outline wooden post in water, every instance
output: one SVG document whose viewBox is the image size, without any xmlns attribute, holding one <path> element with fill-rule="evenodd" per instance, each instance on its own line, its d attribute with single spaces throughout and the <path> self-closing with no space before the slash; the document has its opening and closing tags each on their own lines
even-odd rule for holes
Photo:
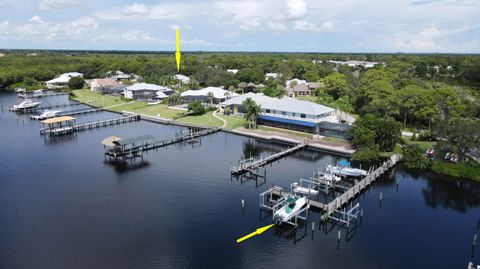
<svg viewBox="0 0 480 269">
<path fill-rule="evenodd" d="M 472 245 L 474 247 L 476 247 L 476 245 L 478 234 L 476 233 L 473 238 Z"/>
</svg>

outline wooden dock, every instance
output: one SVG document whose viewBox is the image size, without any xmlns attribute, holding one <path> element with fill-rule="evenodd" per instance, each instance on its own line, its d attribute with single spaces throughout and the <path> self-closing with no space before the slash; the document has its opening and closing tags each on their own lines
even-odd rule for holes
<svg viewBox="0 0 480 269">
<path fill-rule="evenodd" d="M 65 92 L 57 92 L 45 91 L 42 96 L 34 96 L 34 94 L 32 93 L 30 94 L 29 92 L 28 94 L 26 93 L 18 94 L 16 95 L 22 98 L 41 98 L 46 97 L 57 96 L 70 95 L 69 93 Z"/>
<path fill-rule="evenodd" d="M 74 102 L 76 103 L 69 103 L 57 104 L 41 106 L 36 107 L 27 109 L 14 109 L 13 107 L 9 109 L 11 112 L 28 113 L 32 113 L 41 110 L 45 110 L 49 109 L 65 107 L 82 105 L 82 103 Z"/>
<path fill-rule="evenodd" d="M 87 109 L 75 110 L 71 111 L 61 112 L 56 115 L 56 117 L 66 116 L 70 116 L 84 114 L 93 113 L 103 111 L 103 109 L 95 109 L 91 108 L 93 109 Z M 29 118 L 36 120 L 41 120 L 46 119 L 39 116 L 41 115 L 33 115 Z"/>
<path fill-rule="evenodd" d="M 328 218 L 332 214 L 345 206 L 355 197 L 359 194 L 379 178 L 386 172 L 392 168 L 401 160 L 402 156 L 397 154 L 393 154 L 388 161 L 386 161 L 380 166 L 365 177 L 352 187 L 348 189 L 343 193 L 339 196 L 327 204 L 316 201 L 315 200 L 307 199 L 307 203 L 313 208 L 317 209 L 322 210 L 323 214 L 322 218 L 324 219 Z M 283 191 L 283 189 L 274 185 L 270 190 L 273 195 L 281 197 L 286 197 L 292 194 L 291 193 Z"/>
<path fill-rule="evenodd" d="M 145 141 L 137 145 L 132 145 L 130 146 L 126 145 L 122 148 L 107 148 L 105 151 L 105 156 L 116 158 L 122 158 L 123 160 L 136 158 L 139 157 L 143 157 L 143 152 L 160 148 L 164 147 L 178 143 L 187 141 L 218 132 L 222 129 L 220 128 L 209 128 L 205 129 L 201 128 L 198 128 L 198 131 L 192 131 L 172 138 L 161 140 Z"/>
<path fill-rule="evenodd" d="M 137 121 L 141 118 L 137 115 L 133 115 L 129 116 L 98 121 L 79 124 L 76 124 L 71 126 L 56 128 L 44 128 L 40 129 L 40 134 L 45 135 L 43 134 L 61 135 L 81 131 L 92 129 L 109 126 L 122 124 Z"/>
<path fill-rule="evenodd" d="M 260 157 L 259 159 L 253 158 L 254 157 L 244 160 L 239 160 L 237 166 L 232 166 L 231 171 L 232 174 L 241 174 L 246 172 L 255 170 L 269 163 L 279 159 L 299 150 L 308 146 L 308 144 L 304 143 L 300 143 L 277 153 L 264 157 Z"/>
</svg>

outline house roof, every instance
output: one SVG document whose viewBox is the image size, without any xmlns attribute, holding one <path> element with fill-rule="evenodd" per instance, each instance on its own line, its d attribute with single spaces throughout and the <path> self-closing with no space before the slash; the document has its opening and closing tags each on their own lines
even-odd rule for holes
<svg viewBox="0 0 480 269">
<path fill-rule="evenodd" d="M 298 84 L 296 85 L 301 84 L 307 84 L 307 81 L 305 80 L 303 80 L 296 78 L 289 80 L 286 81 L 286 87 L 290 87 L 290 85 L 292 82 L 296 82 Z"/>
<path fill-rule="evenodd" d="M 292 90 L 295 92 L 301 91 L 300 92 L 308 91 L 310 90 L 309 86 L 308 86 L 305 84 L 298 84 L 294 86 Z"/>
<path fill-rule="evenodd" d="M 239 70 L 237 69 L 227 69 L 226 71 L 230 73 L 236 74 Z"/>
<path fill-rule="evenodd" d="M 49 84 L 59 83 L 64 84 L 68 83 L 71 78 L 72 77 L 65 76 L 61 76 L 56 78 L 55 78 L 51 80 L 49 80 L 44 83 Z"/>
<path fill-rule="evenodd" d="M 181 81 L 183 83 L 188 83 L 190 80 L 191 79 L 187 76 L 179 74 L 178 74 L 174 76 L 174 79 Z"/>
<path fill-rule="evenodd" d="M 148 140 L 152 140 L 154 139 L 152 135 L 141 135 L 143 136 L 138 136 L 126 139 L 117 140 L 112 142 L 121 146 L 138 143 L 140 142 L 144 142 Z"/>
<path fill-rule="evenodd" d="M 77 72 L 68 72 L 70 73 L 65 73 L 59 76 L 72 77 L 81 77 L 85 76 L 81 73 Z"/>
<path fill-rule="evenodd" d="M 238 94 L 216 87 L 209 87 L 199 90 L 188 90 L 182 93 L 181 94 L 182 97 L 193 96 L 207 96 L 210 91 L 212 93 L 214 98 L 218 99 L 222 99 L 226 98 L 225 92 L 229 94 L 229 97 L 233 97 L 238 96 Z"/>
<path fill-rule="evenodd" d="M 115 87 L 123 85 L 119 83 L 116 80 L 108 78 L 97 78 L 99 79 L 94 79 L 91 83 L 91 84 L 95 84 L 97 86 L 111 86 Z"/>
<path fill-rule="evenodd" d="M 311 102 L 298 100 L 298 99 L 286 97 L 281 99 L 274 98 L 259 94 L 252 93 L 248 93 L 228 100 L 222 103 L 222 105 L 241 105 L 244 100 L 250 98 L 254 101 L 264 109 L 276 110 L 281 111 L 304 114 L 313 115 L 319 115 L 333 112 L 335 109 Z"/>
<path fill-rule="evenodd" d="M 126 88 L 126 90 L 131 91 L 143 91 L 147 90 L 152 91 L 173 91 L 172 89 L 162 86 L 154 84 L 142 83 L 136 83 Z"/>
</svg>

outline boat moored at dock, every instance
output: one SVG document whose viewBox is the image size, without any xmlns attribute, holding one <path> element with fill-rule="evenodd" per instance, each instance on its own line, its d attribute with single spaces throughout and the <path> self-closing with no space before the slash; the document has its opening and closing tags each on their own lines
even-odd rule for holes
<svg viewBox="0 0 480 269">
<path fill-rule="evenodd" d="M 25 110 L 32 109 L 39 106 L 42 103 L 40 102 L 33 102 L 32 100 L 28 99 L 26 99 L 26 100 L 17 105 L 14 105 L 12 109 L 10 110 L 14 111 Z"/>
<path fill-rule="evenodd" d="M 365 176 L 369 173 L 368 172 L 364 170 L 356 168 L 352 168 L 350 162 L 343 160 L 344 161 L 339 161 L 336 166 L 332 166 L 332 165 L 327 166 L 326 171 L 330 173 L 338 176 L 347 177 L 358 177 Z"/>
</svg>

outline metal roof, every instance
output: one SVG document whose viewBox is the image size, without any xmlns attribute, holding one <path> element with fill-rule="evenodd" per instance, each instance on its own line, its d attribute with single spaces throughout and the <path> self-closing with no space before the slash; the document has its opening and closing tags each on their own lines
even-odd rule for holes
<svg viewBox="0 0 480 269">
<path fill-rule="evenodd" d="M 143 136 L 138 136 L 126 139 L 119 140 L 117 141 L 113 141 L 114 144 L 122 146 L 133 144 L 140 142 L 143 142 L 148 140 L 152 140 L 154 139 L 153 136 L 149 135 L 141 135 Z"/>
<path fill-rule="evenodd" d="M 222 105 L 241 105 L 244 100 L 250 98 L 256 103 L 261 106 L 262 110 L 270 109 L 268 110 L 282 111 L 310 115 L 316 115 L 314 116 L 330 113 L 335 111 L 335 109 L 321 105 L 311 102 L 299 100 L 294 98 L 290 98 L 288 97 L 280 99 L 274 98 L 259 94 L 252 93 L 248 93 L 243 95 L 233 98 L 222 103 Z"/>
<path fill-rule="evenodd" d="M 173 91 L 172 89 L 162 86 L 154 84 L 142 83 L 136 83 L 138 84 L 134 84 L 126 88 L 127 90 L 132 91 L 140 91 L 144 90 L 157 91 Z"/>
<path fill-rule="evenodd" d="M 219 99 L 224 99 L 228 97 L 224 94 L 228 93 L 229 98 L 230 97 L 234 97 L 239 95 L 238 94 L 216 87 L 209 87 L 199 90 L 188 90 L 182 93 L 181 94 L 182 97 L 193 96 L 208 96 L 208 93 L 212 93 L 214 98 Z"/>
<path fill-rule="evenodd" d="M 70 121 L 75 120 L 75 118 L 70 116 L 61 116 L 63 117 L 58 117 L 52 118 L 42 121 L 43 124 L 52 124 L 57 123 Z"/>
</svg>

